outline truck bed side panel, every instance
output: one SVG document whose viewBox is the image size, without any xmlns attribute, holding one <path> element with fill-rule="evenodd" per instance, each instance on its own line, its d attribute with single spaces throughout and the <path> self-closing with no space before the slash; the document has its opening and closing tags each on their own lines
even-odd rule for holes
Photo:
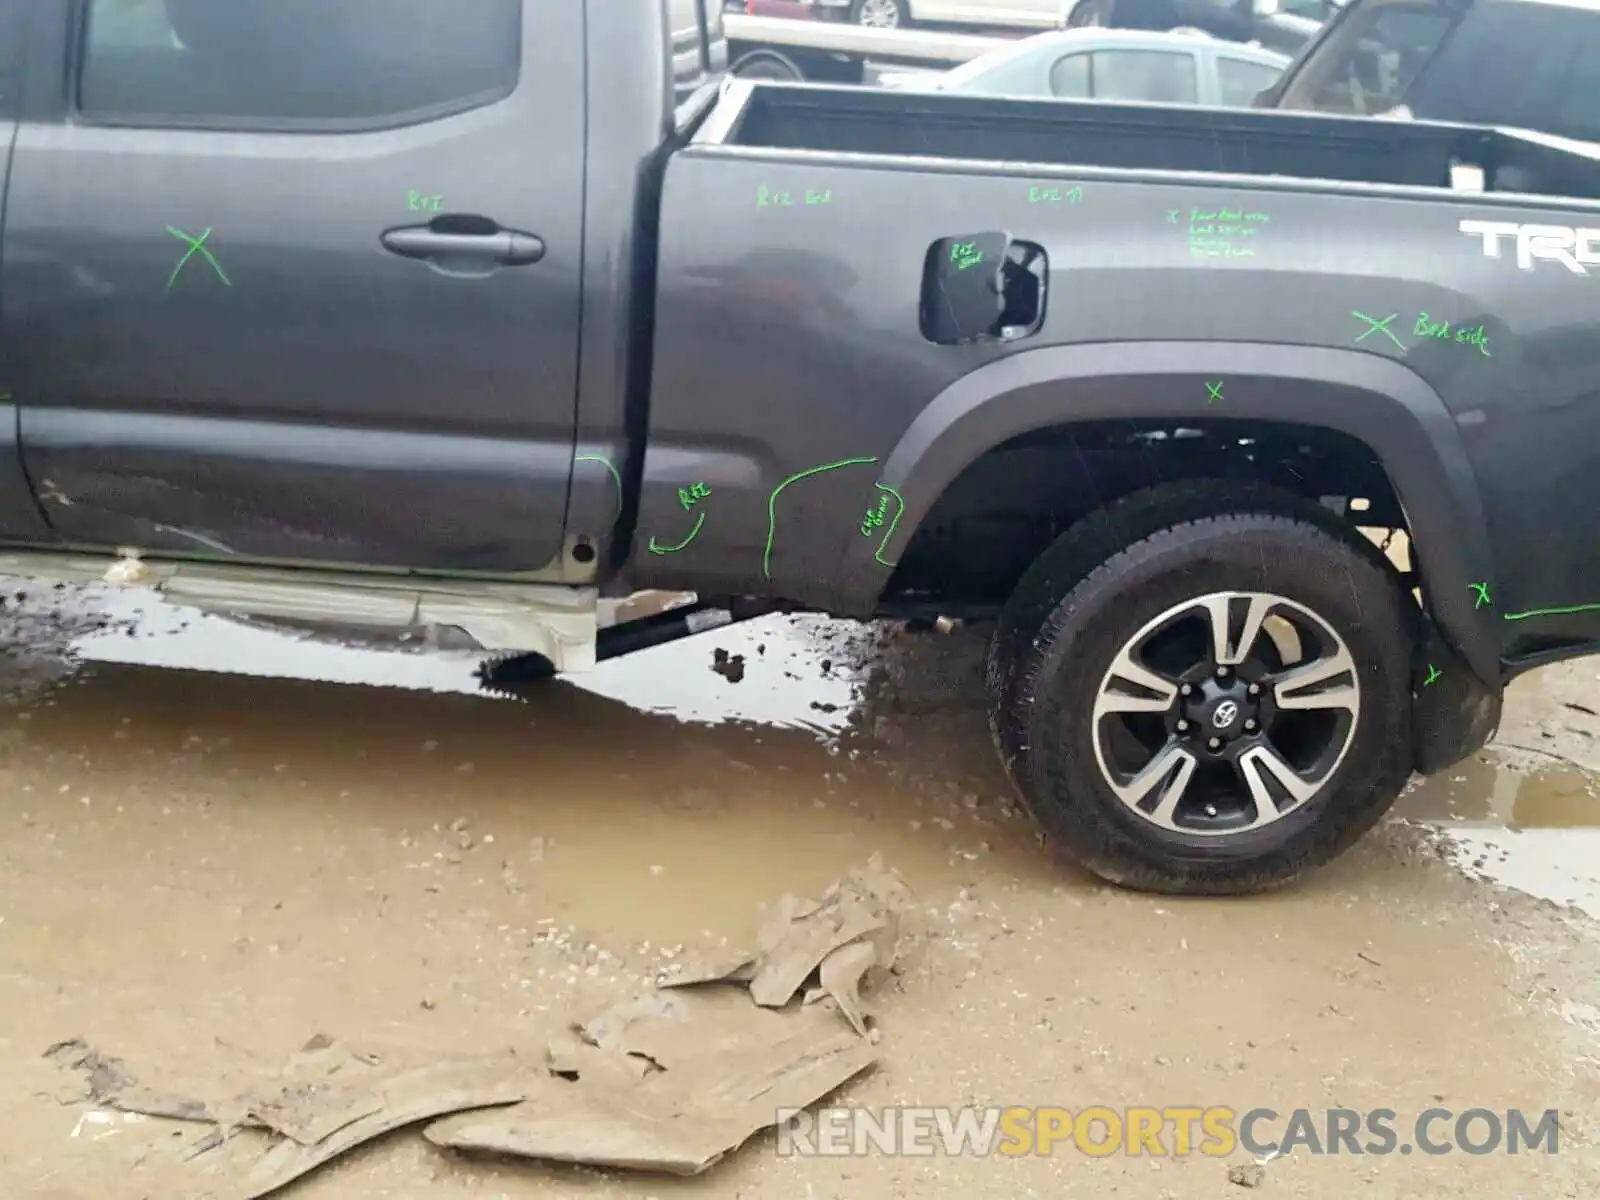
<svg viewBox="0 0 1600 1200">
<path fill-rule="evenodd" d="M 934 164 L 727 153 L 707 147 L 674 158 L 664 192 L 650 443 L 639 529 L 645 583 L 740 591 L 756 578 L 791 599 L 868 613 L 906 540 L 965 457 L 1039 425 L 1112 417 L 1279 420 L 1340 428 L 1374 446 L 1416 529 L 1435 611 L 1484 673 L 1517 631 L 1503 616 L 1569 597 L 1600 599 L 1593 546 L 1540 551 L 1548 529 L 1575 528 L 1570 511 L 1600 507 L 1593 360 L 1600 351 L 1600 282 L 1547 263 L 1534 273 L 1486 255 L 1482 239 L 1459 229 L 1464 219 L 1580 224 L 1571 212 L 1440 193 L 1438 200 L 1349 194 L 1291 183 L 1253 188 L 1075 178 L 1060 168 L 940 171 Z M 1006 345 L 933 346 L 919 334 L 917 310 L 924 257 L 935 240 L 996 229 L 1043 244 L 1051 262 L 1047 318 L 1038 336 Z M 1230 228 L 1222 256 L 1203 249 L 1220 213 Z M 1477 601 L 1472 582 L 1491 583 L 1492 607 Z M 872 514 L 898 516 L 888 537 Z M 760 203 L 787 193 L 794 204 Z"/>
</svg>

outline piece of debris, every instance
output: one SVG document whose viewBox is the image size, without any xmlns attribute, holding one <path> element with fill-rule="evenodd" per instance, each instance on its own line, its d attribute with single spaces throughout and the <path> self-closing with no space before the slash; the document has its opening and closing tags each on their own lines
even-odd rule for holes
<svg viewBox="0 0 1600 1200">
<path fill-rule="evenodd" d="M 520 1103 L 553 1080 L 543 1063 L 527 1062 L 507 1053 L 473 1061 L 457 1061 L 388 1074 L 384 1078 L 363 1080 L 335 1092 L 283 1101 L 275 1127 L 288 1136 L 266 1152 L 249 1177 L 246 1200 L 266 1196 L 351 1149 L 407 1125 L 468 1110 Z"/>
<path fill-rule="evenodd" d="M 745 673 L 745 659 L 742 654 L 730 656 L 726 650 L 718 648 L 713 651 L 713 663 L 712 670 L 732 683 L 738 683 L 743 680 Z"/>
<path fill-rule="evenodd" d="M 1257 1188 L 1263 1184 L 1265 1177 L 1265 1170 L 1261 1165 L 1253 1163 L 1231 1165 L 1228 1170 L 1228 1178 L 1231 1183 L 1247 1188 Z"/>
<path fill-rule="evenodd" d="M 584 1039 L 592 1038 L 588 1060 L 568 1057 L 559 1088 L 548 1088 L 513 1108 L 450 1118 L 427 1126 L 423 1136 L 440 1147 L 602 1167 L 657 1171 L 680 1175 L 701 1174 L 756 1133 L 777 1123 L 779 1109 L 811 1105 L 868 1068 L 877 1056 L 872 1044 L 841 1028 L 832 1016 L 813 1008 L 780 1013 L 753 1008 L 742 989 L 722 984 L 698 992 L 644 997 L 612 1009 L 582 1027 Z M 630 1058 L 642 1066 L 625 1069 L 617 1065 Z"/>
<path fill-rule="evenodd" d="M 84 1073 L 88 1088 L 78 1099 L 120 1111 L 209 1123 L 217 1127 L 185 1145 L 179 1154 L 187 1162 L 223 1144 L 240 1128 L 266 1129 L 278 1138 L 254 1167 L 241 1200 L 264 1198 L 349 1150 L 402 1127 L 427 1122 L 423 1136 L 435 1146 L 605 1167 L 697 1175 L 777 1120 L 780 1109 L 810 1106 L 872 1066 L 881 1032 L 869 1026 L 861 993 L 896 964 L 901 920 L 910 893 L 877 856 L 813 900 L 784 896 L 757 937 L 758 952 L 680 971 L 659 990 L 633 998 L 569 1028 L 540 1054 L 506 1053 L 415 1065 L 320 1034 L 307 1041 L 277 1076 L 261 1076 L 253 1088 L 213 1098 L 200 1089 L 158 1092 L 140 1084 L 122 1063 L 77 1038 L 51 1046 L 45 1055 L 65 1069 Z"/>
<path fill-rule="evenodd" d="M 75 1100 L 118 1111 L 188 1121 L 207 1121 L 226 1126 L 251 1124 L 244 1104 L 220 1099 L 200 1099 L 189 1095 L 156 1091 L 139 1084 L 121 1060 L 104 1054 L 79 1037 L 49 1046 L 43 1056 L 63 1069 L 82 1072 L 86 1077 L 86 1091 Z"/>
<path fill-rule="evenodd" d="M 786 895 L 779 899 L 775 914 L 758 934 L 758 953 L 717 964 L 686 968 L 660 980 L 663 987 L 680 987 L 712 981 L 747 981 L 753 1001 L 764 1007 L 783 1007 L 815 977 L 822 992 L 833 995 L 859 1035 L 866 1032 L 860 1006 L 860 987 L 874 983 L 893 966 L 899 953 L 899 914 L 909 901 L 909 893 L 897 874 L 886 870 L 876 854 L 868 864 L 827 889 L 819 902 Z M 839 963 L 827 965 L 831 955 L 843 955 Z M 854 948 L 858 944 L 869 948 L 868 953 Z"/>
</svg>

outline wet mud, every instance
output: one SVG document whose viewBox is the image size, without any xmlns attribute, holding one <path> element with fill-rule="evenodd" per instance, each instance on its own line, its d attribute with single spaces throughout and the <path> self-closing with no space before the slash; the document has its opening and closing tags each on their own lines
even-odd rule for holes
<svg viewBox="0 0 1600 1200">
<path fill-rule="evenodd" d="M 139 603 L 134 595 L 48 591 L 0 607 L 0 640 L 28 648 L 0 685 L 0 1195 L 64 1197 L 230 1196 L 237 1164 L 225 1150 L 185 1163 L 171 1123 L 85 1112 L 41 1052 L 75 1036 L 179 1076 L 281 1060 L 314 1033 L 403 1044 L 419 1053 L 472 1054 L 543 1043 L 577 1006 L 604 1007 L 675 960 L 748 942 L 773 896 L 812 893 L 875 852 L 913 889 L 916 950 L 899 982 L 881 1065 L 842 1094 L 849 1104 L 1222 1104 L 1252 1107 L 1559 1107 L 1575 1140 L 1593 1125 L 1592 1042 L 1600 1011 L 1600 972 L 1587 912 L 1600 911 L 1598 750 L 1592 669 L 1557 667 L 1517 683 L 1498 746 L 1441 777 L 1413 783 L 1391 822 L 1334 866 L 1281 893 L 1244 901 L 1176 901 L 1120 893 L 1053 859 L 1018 806 L 988 744 L 981 690 L 981 633 L 924 634 L 810 617 L 770 617 L 657 648 L 504 698 L 483 693 L 473 657 L 396 645 L 384 653 Z M 1216 1159 L 1091 1158 L 1074 1150 L 1012 1159 L 780 1158 L 767 1135 L 701 1178 L 682 1181 L 442 1156 L 414 1140 L 376 1143 L 296 1187 L 292 1197 L 614 1196 L 825 1197 L 1056 1196 L 1071 1188 L 1139 1197 L 1223 1196 L 1239 1188 Z M 1288 1158 L 1265 1164 L 1263 1187 L 1309 1197 L 1593 1194 L 1593 1159 L 1577 1150 L 1554 1157 Z"/>
</svg>

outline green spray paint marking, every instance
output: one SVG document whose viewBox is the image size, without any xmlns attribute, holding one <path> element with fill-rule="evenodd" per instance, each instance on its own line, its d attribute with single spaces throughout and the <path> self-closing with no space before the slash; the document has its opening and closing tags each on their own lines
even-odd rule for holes
<svg viewBox="0 0 1600 1200">
<path fill-rule="evenodd" d="M 1399 339 L 1387 326 L 1400 315 L 1394 312 L 1384 319 L 1376 319 L 1358 311 L 1352 310 L 1351 316 L 1367 323 L 1368 328 L 1355 339 L 1356 345 L 1374 333 L 1381 332 L 1391 340 L 1397 348 L 1404 350 L 1404 345 Z"/>
<path fill-rule="evenodd" d="M 605 457 L 593 454 L 577 455 L 573 461 L 578 462 L 598 462 L 604 467 L 614 480 L 616 492 L 617 509 L 620 514 L 623 503 L 623 485 L 617 468 Z"/>
<path fill-rule="evenodd" d="M 1223 401 L 1224 398 L 1222 393 L 1223 381 L 1218 381 L 1214 383 L 1207 381 L 1206 386 L 1208 394 L 1208 405 Z"/>
<path fill-rule="evenodd" d="M 204 244 L 212 232 L 212 227 L 208 227 L 197 237 L 193 237 L 182 230 L 168 225 L 166 229 L 169 234 L 187 243 L 188 248 L 173 270 L 166 285 L 169 292 L 172 288 L 182 270 L 193 255 L 198 252 L 208 261 L 225 286 L 231 287 L 231 282 L 216 259 Z"/>
<path fill-rule="evenodd" d="M 771 493 L 768 504 L 769 524 L 763 558 L 763 578 L 771 579 L 770 563 L 775 536 L 776 521 L 775 506 L 780 493 L 792 484 L 816 475 L 854 465 L 866 465 L 878 462 L 877 457 L 860 457 L 840 460 L 810 468 L 786 478 Z"/>
<path fill-rule="evenodd" d="M 1504 614 L 1504 619 L 1508 621 L 1516 621 L 1545 616 L 1558 616 L 1600 611 L 1600 602 L 1571 606 L 1530 610 L 1522 612 Z"/>
<path fill-rule="evenodd" d="M 881 540 L 874 556 L 876 561 L 885 566 L 893 568 L 896 564 L 884 558 L 884 551 L 894 535 L 905 508 L 905 502 L 897 490 L 879 481 L 875 486 L 895 499 L 897 507 L 893 517 L 889 520 L 888 527 Z"/>
<path fill-rule="evenodd" d="M 1431 685 L 1443 675 L 1431 662 L 1429 665 L 1429 676 L 1424 682 L 1424 686 Z"/>
<path fill-rule="evenodd" d="M 1475 610 L 1492 604 L 1489 588 L 1486 582 L 1473 582 L 1468 585 L 1475 593 Z"/>
<path fill-rule="evenodd" d="M 698 535 L 706 519 L 706 514 L 701 512 L 689 534 L 680 542 L 675 545 L 665 546 L 659 546 L 653 536 L 649 540 L 647 548 L 652 554 L 663 555 L 677 552 L 686 548 Z"/>
</svg>

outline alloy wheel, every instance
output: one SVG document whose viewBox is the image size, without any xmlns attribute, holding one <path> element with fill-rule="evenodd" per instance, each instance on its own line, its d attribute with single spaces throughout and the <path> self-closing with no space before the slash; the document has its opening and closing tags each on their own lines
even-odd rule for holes
<svg viewBox="0 0 1600 1200">
<path fill-rule="evenodd" d="M 858 24 L 865 27 L 882 28 L 897 28 L 900 23 L 900 12 L 897 0 L 862 0 L 857 17 Z"/>
<path fill-rule="evenodd" d="M 1119 651 L 1099 684 L 1092 712 L 1094 754 L 1106 784 L 1131 813 L 1174 834 L 1218 836 L 1255 830 L 1276 822 L 1308 803 L 1335 774 L 1354 738 L 1361 707 L 1361 676 L 1343 638 L 1323 619 L 1304 605 L 1272 593 L 1229 591 L 1206 595 L 1173 607 L 1146 623 Z"/>
</svg>

